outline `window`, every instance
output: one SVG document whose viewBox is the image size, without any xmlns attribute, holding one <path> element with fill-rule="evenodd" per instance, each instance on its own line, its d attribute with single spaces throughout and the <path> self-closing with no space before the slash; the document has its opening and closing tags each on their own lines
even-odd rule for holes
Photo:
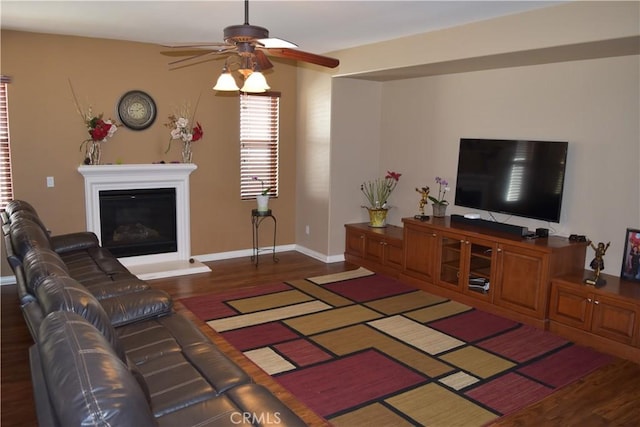
<svg viewBox="0 0 640 427">
<path fill-rule="evenodd" d="M 262 192 L 262 185 L 270 190 L 268 194 L 272 197 L 278 197 L 278 168 L 279 136 L 279 93 L 270 92 L 263 94 L 240 94 L 240 162 L 241 196 L 242 200 L 251 199 Z"/>
<path fill-rule="evenodd" d="M 0 210 L 3 210 L 8 202 L 13 199 L 12 179 L 11 168 L 11 160 L 9 140 L 8 105 L 7 87 L 10 81 L 8 77 L 4 76 L 0 76 Z"/>
</svg>

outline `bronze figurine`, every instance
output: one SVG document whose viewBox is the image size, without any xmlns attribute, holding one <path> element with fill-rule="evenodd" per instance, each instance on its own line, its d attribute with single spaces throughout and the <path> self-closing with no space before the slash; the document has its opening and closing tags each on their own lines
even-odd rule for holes
<svg viewBox="0 0 640 427">
<path fill-rule="evenodd" d="M 419 202 L 419 214 L 413 217 L 422 221 L 429 219 L 429 215 L 425 215 L 424 206 L 428 204 L 428 198 L 430 190 L 431 189 L 427 186 L 423 187 L 414 189 L 421 194 L 421 198 Z"/>
<path fill-rule="evenodd" d="M 599 242 L 597 246 L 593 244 L 593 242 L 589 240 L 589 244 L 594 251 L 595 251 L 595 255 L 593 259 L 590 264 L 590 267 L 594 270 L 594 274 L 593 278 L 589 278 L 584 281 L 586 284 L 591 285 L 598 287 L 606 284 L 606 280 L 602 279 L 600 276 L 601 272 L 604 268 L 604 257 L 609 246 L 610 246 L 610 241 L 606 245 L 602 242 Z"/>
</svg>

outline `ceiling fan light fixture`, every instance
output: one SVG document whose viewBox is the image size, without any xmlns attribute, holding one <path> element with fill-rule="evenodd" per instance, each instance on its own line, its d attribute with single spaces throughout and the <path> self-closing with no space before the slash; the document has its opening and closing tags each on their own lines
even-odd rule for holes
<svg viewBox="0 0 640 427">
<path fill-rule="evenodd" d="M 213 90 L 220 91 L 238 91 L 239 88 L 234 78 L 230 72 L 225 67 L 222 72 L 217 81 L 215 87 L 214 85 Z"/>
<path fill-rule="evenodd" d="M 263 74 L 259 71 L 255 71 L 247 77 L 242 88 L 240 89 L 242 92 L 253 93 L 261 93 L 271 89 L 267 82 Z"/>
</svg>

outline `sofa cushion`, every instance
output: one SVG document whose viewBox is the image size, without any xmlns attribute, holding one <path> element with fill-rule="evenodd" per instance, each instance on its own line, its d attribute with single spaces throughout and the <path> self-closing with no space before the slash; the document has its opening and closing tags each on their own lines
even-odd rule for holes
<svg viewBox="0 0 640 427">
<path fill-rule="evenodd" d="M 124 362 L 114 353 L 110 345 L 100 332 L 79 315 L 67 312 L 54 312 L 45 318 L 40 327 L 38 348 L 49 399 L 60 424 L 64 426 L 153 426 L 157 424 L 152 414 L 144 393 Z"/>
<path fill-rule="evenodd" d="M 138 292 L 121 294 L 99 300 L 114 327 L 118 327 L 132 323 L 167 315 L 172 312 L 172 299 L 166 291 L 151 289 L 147 289 Z"/>
<path fill-rule="evenodd" d="M 193 404 L 179 411 L 165 414 L 157 418 L 160 427 L 187 426 L 205 426 L 209 427 L 224 426 L 270 426 L 293 427 L 305 427 L 305 423 L 266 388 L 257 384 L 246 384 L 235 387 L 225 394 Z"/>
<path fill-rule="evenodd" d="M 191 322 L 181 315 L 175 313 L 169 316 L 116 328 L 119 340 L 129 359 L 137 365 L 148 386 L 156 416 L 165 415 L 170 412 L 222 393 L 238 385 L 252 382 L 250 377 L 205 337 Z"/>
<path fill-rule="evenodd" d="M 99 241 L 96 235 L 91 232 L 78 232 L 53 236 L 50 237 L 52 249 L 59 253 L 63 253 L 89 249 L 90 248 L 99 247 Z"/>
<path fill-rule="evenodd" d="M 43 280 L 41 284 L 36 291 L 36 295 L 44 317 L 55 311 L 63 311 L 76 313 L 82 317 L 100 331 L 124 362 L 126 356 L 118 340 L 117 335 L 112 325 L 109 317 L 98 300 L 85 288 L 70 277 L 60 276 L 49 276 Z"/>
</svg>

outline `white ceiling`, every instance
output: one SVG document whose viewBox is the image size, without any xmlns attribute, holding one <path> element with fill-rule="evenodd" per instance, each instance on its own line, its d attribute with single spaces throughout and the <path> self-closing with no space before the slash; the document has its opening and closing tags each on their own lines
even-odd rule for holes
<svg viewBox="0 0 640 427">
<path fill-rule="evenodd" d="M 280 1 L 250 0 L 249 23 L 269 28 L 270 35 L 297 43 L 301 50 L 321 54 L 337 50 L 459 25 L 557 4 L 561 1 L 371 1 L 357 0 L 339 1 L 317 0 Z M 224 27 L 244 23 L 244 4 L 243 0 L 227 1 L 116 1 L 50 1 L 0 0 L 1 28 L 25 31 L 95 37 L 162 44 L 166 45 L 193 42 L 221 42 Z"/>
</svg>

